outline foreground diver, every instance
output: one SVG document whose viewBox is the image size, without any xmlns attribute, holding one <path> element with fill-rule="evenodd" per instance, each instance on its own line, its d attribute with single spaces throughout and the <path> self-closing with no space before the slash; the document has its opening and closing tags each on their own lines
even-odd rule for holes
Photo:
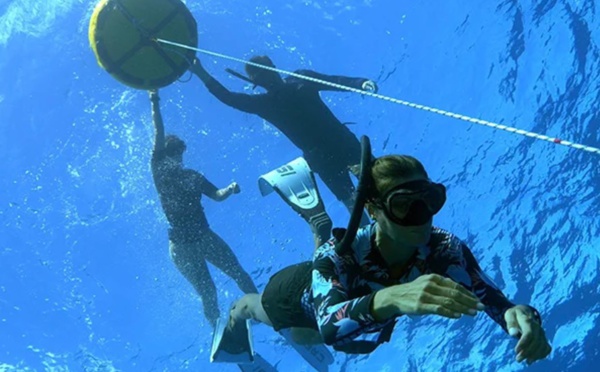
<svg viewBox="0 0 600 372">
<path fill-rule="evenodd" d="M 254 293 L 258 292 L 250 276 L 242 267 L 228 244 L 210 228 L 201 203 L 201 196 L 205 195 L 216 201 L 223 201 L 233 194 L 240 193 L 240 188 L 235 182 L 224 188 L 219 189 L 197 171 L 183 167 L 183 154 L 186 149 L 185 142 L 173 135 L 165 136 L 163 120 L 160 110 L 158 92 L 153 91 L 149 93 L 155 130 L 155 140 L 151 163 L 154 182 L 160 197 L 162 207 L 171 227 L 169 231 L 169 245 L 171 257 L 178 269 L 193 286 L 202 299 L 205 316 L 214 328 L 220 315 L 217 298 L 217 291 L 208 269 L 206 261 L 210 262 L 233 279 L 244 293 Z"/>
<path fill-rule="evenodd" d="M 334 237 L 316 250 L 312 261 L 288 267 L 273 275 L 262 293 L 246 295 L 231 308 L 229 321 L 221 339 L 215 339 L 221 348 L 241 353 L 240 341 L 245 339 L 249 318 L 271 325 L 275 330 L 290 329 L 297 342 L 310 343 L 322 342 L 346 353 L 369 353 L 382 343 L 389 341 L 396 321 L 401 315 L 436 315 L 456 319 L 464 315 L 474 316 L 483 310 L 510 335 L 519 339 L 515 349 L 517 361 L 531 363 L 546 357 L 552 350 L 546 338 L 538 311 L 529 305 L 516 305 L 508 300 L 482 271 L 467 245 L 449 232 L 432 226 L 432 218 L 443 206 L 446 200 L 445 186 L 430 181 L 422 164 L 414 157 L 399 155 L 382 156 L 373 161 L 363 154 L 359 193 L 348 230 L 336 229 L 333 233 Z M 374 223 L 357 230 L 359 215 L 365 202 Z M 369 333 L 378 333 L 376 341 L 363 339 Z M 364 138 L 366 151 L 370 155 L 368 140 Z"/>
<path fill-rule="evenodd" d="M 354 203 L 353 199 L 354 187 L 348 171 L 349 166 L 356 164 L 360 161 L 360 143 L 348 127 L 340 122 L 322 100 L 319 91 L 344 91 L 340 89 L 291 76 L 283 80 L 277 72 L 266 70 L 249 64 L 245 65 L 248 77 L 235 73 L 235 75 L 267 90 L 264 94 L 247 94 L 231 92 L 209 74 L 196 58 L 189 70 L 201 79 L 211 93 L 222 102 L 229 106 L 244 112 L 255 114 L 274 125 L 303 152 L 303 156 L 313 171 L 318 174 L 337 199 L 343 202 L 350 211 Z M 325 75 L 309 70 L 299 70 L 294 73 L 374 93 L 377 89 L 376 83 L 368 79 Z M 250 62 L 273 68 L 276 67 L 268 56 L 256 56 L 251 58 Z M 365 214 L 362 222 L 363 226 L 369 222 Z"/>
</svg>

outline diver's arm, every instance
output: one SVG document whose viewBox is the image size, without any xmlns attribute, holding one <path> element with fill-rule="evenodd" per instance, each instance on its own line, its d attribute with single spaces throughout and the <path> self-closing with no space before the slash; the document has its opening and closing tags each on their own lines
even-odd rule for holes
<svg viewBox="0 0 600 372">
<path fill-rule="evenodd" d="M 340 276 L 336 274 L 342 270 L 342 259 L 335 251 L 334 245 L 329 242 L 319 248 L 315 254 L 312 278 L 312 289 L 314 304 L 317 311 L 317 321 L 319 329 L 324 341 L 328 345 L 341 346 L 348 343 L 362 334 L 366 333 L 375 328 L 379 328 L 390 322 L 394 322 L 393 317 L 383 322 L 377 322 L 371 311 L 374 293 L 353 299 L 349 299 L 349 290 L 348 285 L 345 281 L 346 275 Z"/>
<path fill-rule="evenodd" d="M 552 350 L 542 325 L 542 320 L 538 310 L 529 305 L 515 305 L 507 299 L 504 295 L 482 271 L 468 247 L 463 242 L 462 249 L 466 268 L 473 284 L 473 292 L 479 296 L 481 300 L 486 306 L 485 312 L 510 335 L 518 340 L 514 350 L 517 362 L 525 361 L 529 364 L 547 357 Z"/>
<path fill-rule="evenodd" d="M 232 183 L 226 187 L 218 190 L 212 196 L 207 194 L 210 198 L 216 201 L 223 201 L 230 197 L 231 195 L 239 193 L 240 191 L 239 185 L 235 182 Z"/>
<path fill-rule="evenodd" d="M 477 261 L 470 250 L 467 245 L 461 242 L 461 246 L 465 264 L 465 269 L 471 281 L 471 289 L 467 286 L 480 300 L 485 306 L 485 311 L 489 317 L 497 323 L 507 332 L 508 332 L 504 315 L 507 310 L 516 306 L 518 306 L 508 300 L 502 292 L 493 282 L 481 269 Z M 529 305 L 525 305 L 531 310 L 532 315 L 541 323 L 541 319 L 537 310 Z"/>
<path fill-rule="evenodd" d="M 378 89 L 376 83 L 369 79 L 343 76 L 321 74 L 311 70 L 298 70 L 296 73 L 309 77 L 325 81 L 331 83 L 348 87 L 364 91 L 368 91 L 376 93 Z M 316 89 L 320 91 L 326 90 L 331 91 L 347 91 L 345 89 L 315 82 L 308 82 L 304 84 L 310 84 Z"/>
<path fill-rule="evenodd" d="M 199 196 L 203 194 L 211 199 L 219 202 L 224 200 L 235 193 L 239 193 L 240 189 L 237 183 L 234 182 L 224 188 L 219 189 L 215 185 L 199 172 L 191 169 L 187 169 L 184 171 L 187 175 L 186 179 L 188 183 L 187 188 L 191 190 L 195 194 Z"/>
<path fill-rule="evenodd" d="M 190 68 L 190 71 L 196 75 L 205 85 L 211 94 L 217 98 L 220 101 L 229 106 L 244 112 L 256 114 L 260 111 L 262 104 L 259 96 L 232 92 L 225 88 L 221 83 L 211 76 L 201 64 L 199 60 L 195 59 L 193 64 Z"/>
<path fill-rule="evenodd" d="M 239 185 L 235 182 L 231 183 L 231 184 L 224 188 L 218 189 L 216 186 L 203 176 L 201 176 L 203 180 L 198 180 L 198 184 L 199 192 L 205 195 L 211 199 L 219 202 L 225 200 L 233 194 L 236 194 L 240 192 Z"/>
<path fill-rule="evenodd" d="M 163 153 L 165 145 L 165 136 L 164 125 L 160 109 L 159 99 L 158 91 L 154 90 L 149 92 L 149 96 L 151 103 L 152 118 L 155 130 L 155 134 L 153 155 L 156 156 L 159 154 Z"/>
</svg>

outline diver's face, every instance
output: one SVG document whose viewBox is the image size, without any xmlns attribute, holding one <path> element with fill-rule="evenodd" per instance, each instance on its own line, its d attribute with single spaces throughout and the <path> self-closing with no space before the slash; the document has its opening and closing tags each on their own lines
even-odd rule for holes
<svg viewBox="0 0 600 372">
<path fill-rule="evenodd" d="M 417 246 L 427 244 L 430 238 L 432 226 L 432 217 L 425 224 L 413 226 L 404 226 L 392 221 L 381 207 L 371 206 L 372 213 L 379 225 L 379 230 L 397 244 L 405 246 Z M 384 194 L 402 184 L 414 181 L 427 181 L 426 177 L 422 175 L 416 175 L 411 177 L 398 177 L 395 181 Z"/>
<path fill-rule="evenodd" d="M 173 157 L 174 160 L 178 163 L 182 164 L 183 162 L 183 153 L 179 154 Z"/>
<path fill-rule="evenodd" d="M 402 226 L 391 221 L 382 213 L 383 217 L 378 220 L 381 231 L 397 244 L 405 246 L 420 246 L 428 243 L 430 238 L 432 227 L 432 218 L 426 224 L 417 226 Z"/>
<path fill-rule="evenodd" d="M 182 164 L 183 162 L 183 154 L 185 151 L 184 149 L 184 151 L 174 154 L 168 156 L 168 158 L 175 162 L 175 163 Z"/>
<path fill-rule="evenodd" d="M 173 161 L 179 163 L 183 163 L 183 155 L 187 149 L 186 143 L 180 140 L 176 142 L 167 140 L 165 143 L 165 147 L 168 157 Z"/>
</svg>

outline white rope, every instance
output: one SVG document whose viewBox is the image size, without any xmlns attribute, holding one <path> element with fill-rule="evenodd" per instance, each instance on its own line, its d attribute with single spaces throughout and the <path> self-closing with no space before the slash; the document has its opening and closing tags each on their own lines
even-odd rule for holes
<svg viewBox="0 0 600 372">
<path fill-rule="evenodd" d="M 472 123 L 490 127 L 496 129 L 518 134 L 537 139 L 593 153 L 600 155 L 600 148 L 591 147 L 556 138 L 550 137 L 540 134 L 508 126 L 447 111 L 386 96 L 334 83 L 292 72 L 252 62 L 203 49 L 196 48 L 162 39 L 156 39 L 157 42 L 195 51 L 205 54 L 237 62 L 257 67 L 263 69 L 299 78 L 305 80 L 369 96 L 390 102 L 425 111 L 461 120 Z"/>
</svg>

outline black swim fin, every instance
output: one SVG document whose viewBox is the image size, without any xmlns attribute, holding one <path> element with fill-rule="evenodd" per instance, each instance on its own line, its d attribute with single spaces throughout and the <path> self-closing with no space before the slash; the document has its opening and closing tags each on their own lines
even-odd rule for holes
<svg viewBox="0 0 600 372">
<path fill-rule="evenodd" d="M 227 329 L 227 323 L 219 319 L 216 326 L 212 344 L 210 362 L 235 363 L 254 363 L 254 352 L 252 342 L 252 337 L 250 327 L 250 320 L 241 321 L 237 322 L 233 329 Z"/>
<path fill-rule="evenodd" d="M 242 372 L 278 372 L 277 368 L 262 357 L 259 353 L 255 353 L 255 359 L 253 363 L 241 363 L 237 364 L 239 368 Z"/>
</svg>

